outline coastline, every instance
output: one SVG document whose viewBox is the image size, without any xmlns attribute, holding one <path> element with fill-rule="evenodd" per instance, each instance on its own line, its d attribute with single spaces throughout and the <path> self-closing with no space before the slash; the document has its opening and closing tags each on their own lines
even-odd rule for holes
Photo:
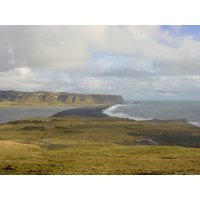
<svg viewBox="0 0 200 200">
<path fill-rule="evenodd" d="M 173 118 L 173 117 L 170 119 L 155 118 L 151 117 L 148 119 L 137 117 L 132 116 L 128 114 L 125 111 L 123 114 L 123 111 L 113 112 L 118 106 L 125 106 L 122 104 L 118 104 L 116 105 L 111 105 L 104 113 L 110 116 L 111 117 L 115 117 L 127 119 L 136 121 L 140 122 L 144 122 L 159 123 L 166 123 L 179 121 L 181 122 L 185 122 L 193 125 L 197 127 L 200 127 L 200 122 L 198 121 L 193 120 L 189 119 L 188 121 L 187 116 L 183 116 L 186 118 Z"/>
<path fill-rule="evenodd" d="M 113 105 L 102 105 L 100 106 L 85 106 L 80 108 L 76 108 L 72 109 L 59 112 L 53 115 L 52 117 L 59 117 L 70 116 L 77 115 L 75 116 L 90 117 L 109 117 L 111 116 L 102 113 L 102 111 L 112 106 Z"/>
<path fill-rule="evenodd" d="M 103 113 L 103 110 L 105 110 L 115 105 L 102 105 L 100 106 L 82 106 L 84 107 L 75 108 L 58 112 L 59 113 L 54 114 L 51 116 L 49 117 L 56 117 L 73 116 L 90 117 L 98 118 L 107 117 L 116 117 L 118 118 L 131 120 L 139 122 L 159 123 L 163 123 L 178 122 L 189 123 L 197 127 L 200 127 L 200 126 L 184 119 L 173 119 L 169 120 L 155 119 L 143 120 L 139 120 L 133 119 L 127 116 L 128 117 L 122 116 L 114 116 Z"/>
</svg>

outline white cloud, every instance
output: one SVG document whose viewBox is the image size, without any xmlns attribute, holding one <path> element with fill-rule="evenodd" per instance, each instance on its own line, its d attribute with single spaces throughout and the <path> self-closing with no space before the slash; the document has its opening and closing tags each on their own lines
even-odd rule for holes
<svg viewBox="0 0 200 200">
<path fill-rule="evenodd" d="M 161 93 L 161 96 L 169 97 L 180 98 L 180 94 L 191 95 L 191 93 L 199 92 L 200 60 L 199 54 L 200 50 L 200 41 L 194 39 L 193 37 L 181 35 L 180 27 L 173 25 L 174 33 L 172 34 L 167 30 L 162 30 L 160 26 L 0 26 L 0 73 L 1 89 L 32 90 L 47 90 L 92 93 L 104 93 L 121 94 L 131 98 L 135 95 L 142 98 L 157 98 Z"/>
<path fill-rule="evenodd" d="M 26 67 L 21 67 L 23 68 L 16 68 L 12 70 L 5 72 L 0 72 L 0 75 L 1 89 L 9 89 L 29 91 L 43 90 L 54 91 L 69 91 L 71 88 L 73 91 L 73 82 L 65 77 L 62 76 L 62 74 L 56 74 L 48 71 L 38 72 L 34 72 L 30 70 L 30 69 Z"/>
<path fill-rule="evenodd" d="M 175 75 L 180 72 L 184 73 L 190 71 L 185 67 L 181 67 L 180 65 L 193 65 L 189 67 L 191 72 L 197 68 L 200 64 L 199 52 L 200 48 L 200 42 L 185 36 L 180 36 L 178 39 L 167 32 L 162 30 L 159 26 L 4 26 L 1 30 L 1 36 L 0 40 L 1 48 L 0 54 L 1 60 L 0 70 L 4 71 L 23 66 L 25 61 L 27 66 L 33 69 L 49 69 L 55 71 L 70 72 L 77 73 L 77 69 L 81 72 L 93 66 L 93 53 L 97 52 L 101 52 L 113 55 L 114 56 L 123 56 L 137 59 L 141 62 L 138 66 L 138 68 L 142 67 L 146 60 L 150 60 L 153 61 L 152 65 L 147 67 L 162 69 L 164 72 L 171 71 Z M 175 66 L 179 70 L 171 70 Z M 193 59 L 196 64 L 192 63 Z"/>
<path fill-rule="evenodd" d="M 110 84 L 110 81 L 103 79 L 92 77 L 88 77 L 81 80 L 81 87 L 83 91 L 87 93 L 86 91 L 94 93 L 106 93 L 104 94 L 112 93 L 112 88 Z"/>
<path fill-rule="evenodd" d="M 22 68 L 17 68 L 13 70 L 16 71 L 20 73 L 22 75 L 26 75 L 31 73 L 31 69 L 27 67 L 20 67 Z"/>
</svg>

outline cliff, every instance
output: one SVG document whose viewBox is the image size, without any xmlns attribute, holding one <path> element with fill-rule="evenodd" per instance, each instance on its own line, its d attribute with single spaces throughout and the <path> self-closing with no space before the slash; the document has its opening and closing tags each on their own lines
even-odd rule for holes
<svg viewBox="0 0 200 200">
<path fill-rule="evenodd" d="M 16 103 L 27 104 L 33 104 L 38 103 L 43 104 L 41 103 L 50 104 L 66 104 L 73 105 L 71 104 L 78 105 L 83 105 L 102 104 L 123 104 L 125 103 L 121 95 L 110 95 L 90 94 L 81 94 L 62 92 L 56 93 L 44 91 L 33 92 L 29 92 L 11 91 L 13 90 L 6 91 L 0 90 L 0 102 L 8 101 Z"/>
</svg>

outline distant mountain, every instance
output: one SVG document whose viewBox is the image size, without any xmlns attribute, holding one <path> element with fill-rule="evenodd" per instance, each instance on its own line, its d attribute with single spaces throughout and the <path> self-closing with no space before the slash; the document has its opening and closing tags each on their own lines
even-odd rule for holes
<svg viewBox="0 0 200 200">
<path fill-rule="evenodd" d="M 7 101 L 18 103 L 24 103 L 28 104 L 37 103 L 59 104 L 62 103 L 72 105 L 72 104 L 77 105 L 82 105 L 103 104 L 123 104 L 125 103 L 121 95 L 111 95 L 91 94 L 81 94 L 62 92 L 56 93 L 45 91 L 32 92 L 28 92 L 12 91 L 13 90 L 6 91 L 0 90 L 0 102 Z"/>
</svg>

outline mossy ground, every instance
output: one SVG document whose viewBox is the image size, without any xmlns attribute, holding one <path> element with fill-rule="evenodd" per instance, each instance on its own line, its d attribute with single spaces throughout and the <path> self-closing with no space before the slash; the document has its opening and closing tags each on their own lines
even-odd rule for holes
<svg viewBox="0 0 200 200">
<path fill-rule="evenodd" d="M 200 174 L 200 128 L 194 126 L 182 121 L 174 121 L 166 123 L 138 122 L 131 120 L 116 118 L 91 118 L 72 116 L 71 117 L 51 118 L 41 118 L 16 120 L 0 126 L 0 151 L 2 152 L 0 156 L 0 174 L 97 174 L 195 174 Z M 156 142 L 157 145 L 146 139 L 150 139 Z"/>
</svg>

